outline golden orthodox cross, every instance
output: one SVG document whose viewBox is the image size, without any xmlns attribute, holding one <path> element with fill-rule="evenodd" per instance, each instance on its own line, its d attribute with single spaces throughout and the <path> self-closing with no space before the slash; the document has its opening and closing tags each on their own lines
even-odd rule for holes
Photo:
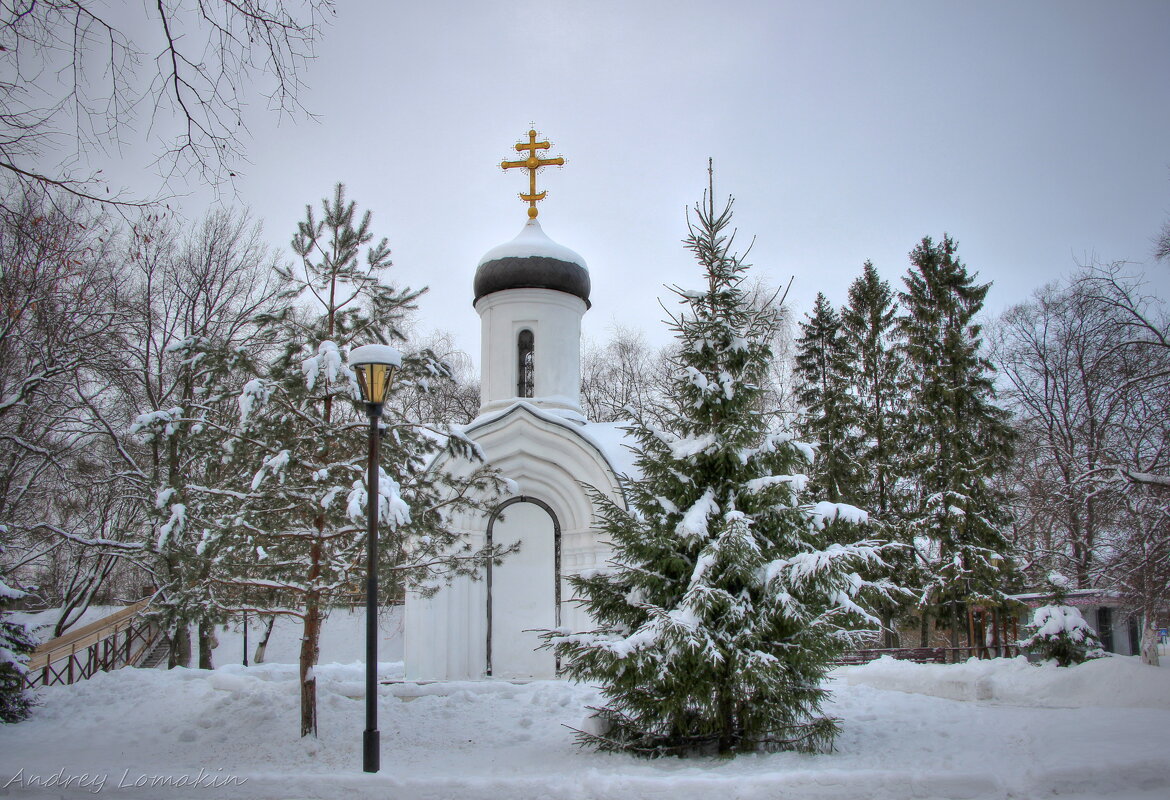
<svg viewBox="0 0 1170 800">
<path fill-rule="evenodd" d="M 527 158 L 515 161 L 502 161 L 501 168 L 505 170 L 512 168 L 523 168 L 529 170 L 530 187 L 528 194 L 520 193 L 520 198 L 529 203 L 528 216 L 534 220 L 539 213 L 535 202 L 545 199 L 547 192 L 536 193 L 536 174 L 542 167 L 551 165 L 562 166 L 565 162 L 564 157 L 546 158 L 537 157 L 537 150 L 546 150 L 552 145 L 547 141 L 536 142 L 537 132 L 533 129 L 528 132 L 529 141 L 516 143 L 515 148 L 520 153 L 528 151 Z"/>
</svg>

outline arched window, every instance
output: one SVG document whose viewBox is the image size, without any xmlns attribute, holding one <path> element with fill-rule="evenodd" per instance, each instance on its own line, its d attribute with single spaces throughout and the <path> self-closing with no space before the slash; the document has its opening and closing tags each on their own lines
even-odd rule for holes
<svg viewBox="0 0 1170 800">
<path fill-rule="evenodd" d="M 518 374 L 517 397 L 530 398 L 534 396 L 534 337 L 531 330 L 525 329 L 520 332 L 518 338 Z"/>
</svg>

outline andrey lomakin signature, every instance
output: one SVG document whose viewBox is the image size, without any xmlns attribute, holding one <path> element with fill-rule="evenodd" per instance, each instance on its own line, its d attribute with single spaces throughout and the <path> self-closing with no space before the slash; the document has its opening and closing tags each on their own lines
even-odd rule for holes
<svg viewBox="0 0 1170 800">
<path fill-rule="evenodd" d="M 130 769 L 126 769 L 112 786 L 118 788 L 193 788 L 221 788 L 227 786 L 241 786 L 247 782 L 248 778 L 225 774 L 220 770 L 210 771 L 202 768 L 195 774 L 159 775 L 146 774 L 132 775 Z M 106 786 L 110 777 L 109 773 L 89 773 L 67 774 L 63 768 L 47 775 L 26 772 L 24 767 L 0 786 L 0 790 L 12 787 L 25 788 L 75 788 L 86 789 L 95 794 L 101 792 Z"/>
</svg>

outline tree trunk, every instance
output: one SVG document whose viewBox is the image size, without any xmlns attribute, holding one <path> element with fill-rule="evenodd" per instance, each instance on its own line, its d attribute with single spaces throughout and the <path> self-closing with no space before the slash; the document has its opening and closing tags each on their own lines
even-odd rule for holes
<svg viewBox="0 0 1170 800">
<path fill-rule="evenodd" d="M 192 652 L 191 636 L 189 627 L 185 624 L 180 624 L 176 628 L 171 638 L 171 643 L 168 661 L 168 669 L 179 667 L 190 667 Z"/>
<path fill-rule="evenodd" d="M 200 620 L 198 627 L 198 642 L 199 650 L 198 657 L 199 669 L 213 670 L 213 650 L 218 643 L 214 628 L 214 624 L 207 620 Z"/>
<path fill-rule="evenodd" d="M 883 610 L 881 619 L 883 632 L 883 646 L 888 649 L 897 647 L 896 631 L 893 628 L 893 614 L 889 609 Z"/>
<path fill-rule="evenodd" d="M 301 736 L 317 735 L 315 666 L 318 658 L 321 621 L 320 594 L 316 584 L 320 578 L 323 546 L 321 537 L 314 537 L 310 550 L 310 564 L 307 584 L 310 588 L 305 597 L 305 612 L 299 662 L 301 690 Z M 314 523 L 319 533 L 324 527 L 324 516 L 318 515 Z M 327 402 L 326 413 L 328 419 L 329 407 Z"/>
<path fill-rule="evenodd" d="M 255 654 L 252 663 L 259 664 L 264 662 L 266 650 L 274 625 L 276 615 L 274 614 L 268 617 L 264 633 L 256 649 Z"/>
<path fill-rule="evenodd" d="M 317 735 L 316 702 L 316 682 L 314 670 L 318 655 L 320 628 L 320 611 L 317 598 L 309 597 L 307 604 L 299 659 L 301 692 L 301 736 Z"/>
<path fill-rule="evenodd" d="M 950 644 L 953 649 L 957 649 L 960 645 L 959 617 L 959 611 L 957 602 L 952 601 L 950 605 Z"/>
<path fill-rule="evenodd" d="M 930 646 L 929 637 L 929 616 L 926 609 L 922 607 L 920 618 L 920 647 L 925 648 Z"/>
<path fill-rule="evenodd" d="M 1141 657 L 1142 663 L 1153 666 L 1160 666 L 1160 661 L 1158 651 L 1158 635 L 1154 623 L 1154 616 L 1148 613 L 1143 615 L 1143 623 L 1141 641 Z"/>
</svg>

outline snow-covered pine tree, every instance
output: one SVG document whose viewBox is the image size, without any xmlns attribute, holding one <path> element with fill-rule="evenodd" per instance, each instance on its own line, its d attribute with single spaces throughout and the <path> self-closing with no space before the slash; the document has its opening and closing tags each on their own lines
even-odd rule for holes
<svg viewBox="0 0 1170 800">
<path fill-rule="evenodd" d="M 817 457 L 811 472 L 810 492 L 834 502 L 843 501 L 858 503 L 858 485 L 861 481 L 858 467 L 857 408 L 850 390 L 853 366 L 845 349 L 840 317 L 823 293 L 818 293 L 812 313 L 799 323 L 800 335 L 797 340 L 794 371 L 797 382 L 796 398 L 802 409 L 796 427 L 797 435 L 817 448 Z"/>
<path fill-rule="evenodd" d="M 841 344 L 850 364 L 849 374 L 855 435 L 856 481 L 853 497 L 846 499 L 871 513 L 871 526 L 885 538 L 907 546 L 886 553 L 886 559 L 904 587 L 916 585 L 912 572 L 915 565 L 902 516 L 904 487 L 900 478 L 903 473 L 903 454 L 897 438 L 903 427 L 905 408 L 902 358 L 897 346 L 897 305 L 888 282 L 882 280 L 872 262 L 866 260 L 862 274 L 850 285 L 847 304 L 841 310 Z M 886 647 L 896 647 L 894 624 L 898 615 L 898 607 L 882 608 Z"/>
<path fill-rule="evenodd" d="M 773 308 L 751 308 L 741 287 L 747 267 L 731 250 L 731 202 L 716 212 L 710 191 L 696 211 L 686 243 L 703 267 L 707 284 L 703 291 L 676 290 L 684 309 L 671 320 L 678 339 L 675 377 L 668 390 L 668 401 L 653 417 L 667 422 L 660 428 L 642 414 L 631 427 L 641 477 L 627 484 L 627 508 L 598 496 L 600 522 L 615 550 L 608 569 L 569 578 L 577 595 L 598 627 L 588 632 L 557 631 L 546 634 L 569 676 L 601 685 L 605 703 L 596 712 L 597 729 L 579 734 L 579 740 L 605 750 L 623 750 L 646 756 L 744 752 L 765 749 L 817 750 L 831 745 L 838 723 L 822 713 L 823 679 L 838 653 L 853 640 L 856 625 L 876 621 L 860 607 L 861 595 L 887 590 L 858 578 L 857 570 L 881 561 L 876 543 L 828 544 L 822 530 L 826 520 L 863 520 L 860 510 L 840 504 L 803 505 L 800 499 L 813 449 L 771 429 L 760 403 L 776 318 Z"/>
<path fill-rule="evenodd" d="M 1079 609 L 1066 603 L 1068 590 L 1071 584 L 1068 578 L 1056 572 L 1050 572 L 1046 579 L 1047 587 L 1052 595 L 1051 602 L 1034 610 L 1029 626 L 1030 635 L 1018 643 L 1020 647 L 1033 651 L 1046 660 L 1055 661 L 1058 666 L 1066 667 L 1081 663 L 1087 660 L 1107 656 L 1097 635 L 1084 619 Z"/>
<path fill-rule="evenodd" d="M 994 368 L 981 353 L 981 326 L 975 321 L 991 284 L 979 285 L 956 256 L 956 242 L 946 235 L 938 245 L 926 236 L 910 254 L 912 266 L 905 277 L 906 291 L 899 295 L 906 315 L 900 322 L 907 381 L 907 413 L 901 438 L 906 453 L 907 475 L 913 484 L 910 532 L 927 579 L 918 603 L 923 613 L 948 620 L 952 646 L 958 646 L 959 631 L 965 626 L 965 612 L 969 603 L 996 605 L 1002 598 L 1010 566 L 1008 544 L 1001 530 L 1006 521 L 1005 502 L 993 480 L 1009 464 L 1013 439 L 1006 412 L 995 405 Z"/>
<path fill-rule="evenodd" d="M 331 604 L 358 587 L 365 574 L 367 421 L 353 373 L 346 364 L 346 352 L 353 345 L 402 339 L 398 326 L 421 292 L 383 284 L 382 273 L 392 264 L 386 239 L 374 244 L 369 211 L 359 219 L 339 183 L 318 220 L 311 207 L 292 242 L 301 264 L 281 272 L 285 287 L 285 310 L 264 319 L 283 347 L 263 373 L 245 385 L 239 399 L 240 425 L 230 460 L 238 483 L 226 493 L 222 524 L 205 542 L 217 552 L 217 572 L 210 577 L 218 604 L 226 610 L 291 615 L 304 621 L 300 653 L 301 735 L 316 735 L 316 690 L 313 668 L 317 662 L 321 624 Z M 444 447 L 462 456 L 476 458 L 474 447 L 450 430 L 424 430 L 416 423 L 384 417 L 379 496 L 381 571 L 388 596 L 405 582 L 431 583 L 445 575 L 476 570 L 488 553 L 473 552 L 448 529 L 446 515 L 490 504 L 500 485 L 495 472 L 483 467 L 463 482 L 427 469 L 433 455 Z M 404 358 L 392 390 L 441 381 L 446 371 L 425 352 Z"/>
</svg>

